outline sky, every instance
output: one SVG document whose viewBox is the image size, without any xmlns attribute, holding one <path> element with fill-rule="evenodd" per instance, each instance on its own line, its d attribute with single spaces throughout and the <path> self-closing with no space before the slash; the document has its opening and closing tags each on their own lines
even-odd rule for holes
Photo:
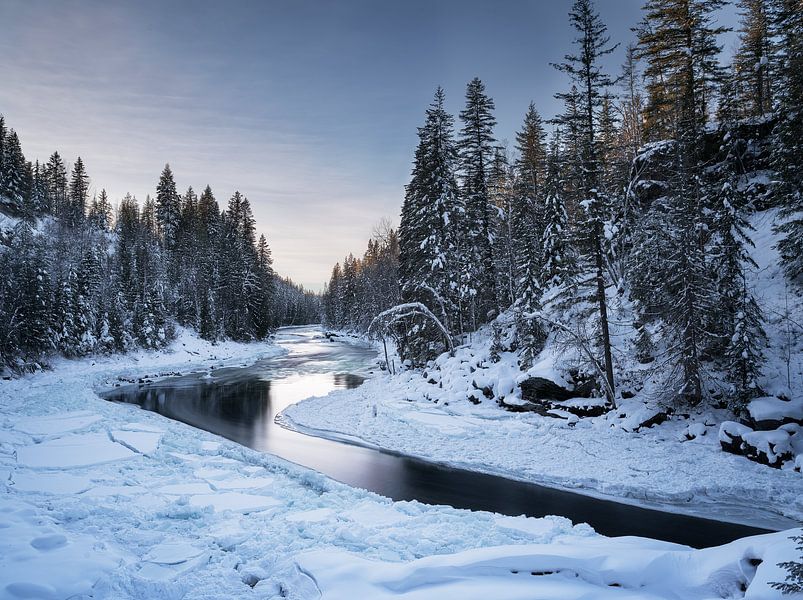
<svg viewBox="0 0 803 600">
<path fill-rule="evenodd" d="M 531 100 L 545 118 L 561 109 L 552 94 L 568 87 L 564 76 L 550 66 L 570 50 L 574 35 L 566 18 L 572 0 L 321 0 L 199 1 L 143 0 L 1 0 L 0 5 L 0 113 L 19 134 L 27 159 L 44 161 L 56 149 L 70 164 L 81 155 L 92 181 L 92 192 L 105 188 L 115 203 L 129 191 L 141 201 L 154 191 L 165 162 L 171 165 L 180 193 L 191 185 L 198 193 L 209 183 L 222 208 L 236 189 L 248 197 L 254 209 L 258 232 L 265 234 L 273 251 L 275 270 L 314 290 L 321 289 L 335 263 L 348 253 L 362 254 L 375 224 L 385 217 L 396 225 L 423 114 L 438 84 L 445 88 L 448 109 L 456 115 L 462 107 L 466 83 L 477 76 L 496 103 L 497 139 L 511 143 Z M 624 46 L 632 40 L 643 0 L 597 0 L 597 8 L 619 50 L 606 59 L 611 74 L 618 74 Z M 736 18 L 732 11 L 722 15 L 724 25 L 735 26 Z"/>
</svg>

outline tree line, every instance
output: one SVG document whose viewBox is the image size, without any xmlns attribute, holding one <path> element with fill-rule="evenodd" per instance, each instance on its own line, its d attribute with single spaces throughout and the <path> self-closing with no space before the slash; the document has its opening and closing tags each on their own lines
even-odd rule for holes
<svg viewBox="0 0 803 600">
<path fill-rule="evenodd" d="M 153 199 L 149 195 L 142 205 L 128 193 L 115 209 L 104 189 L 90 198 L 90 179 L 80 156 L 69 170 L 58 152 L 53 153 L 45 164 L 26 162 L 17 133 L 0 118 L 0 211 L 13 218 L 14 227 L 4 228 L 0 241 L 0 359 L 4 366 L 19 370 L 36 367 L 53 352 L 71 357 L 103 352 L 125 352 L 136 347 L 155 348 L 166 346 L 175 335 L 175 324 L 194 329 L 204 339 L 262 340 L 278 325 L 318 322 L 321 298 L 274 273 L 270 248 L 264 235 L 257 236 L 254 217 L 249 200 L 237 190 L 222 211 L 209 185 L 198 195 L 191 186 L 179 195 L 169 164 L 161 172 Z"/>
<path fill-rule="evenodd" d="M 424 304 L 458 341 L 507 310 L 517 322 L 517 343 L 526 369 L 552 333 L 564 329 L 581 349 L 605 392 L 613 401 L 619 377 L 611 334 L 611 302 L 633 306 L 634 353 L 642 363 L 661 360 L 669 372 L 668 389 L 674 399 L 694 406 L 710 395 L 707 372 L 718 371 L 735 409 L 760 392 L 757 386 L 766 340 L 764 317 L 747 280 L 752 268 L 750 215 L 757 209 L 780 206 L 779 249 L 790 284 L 799 287 L 803 273 L 803 11 L 798 0 L 739 0 L 739 47 L 731 65 L 723 65 L 715 13 L 727 4 L 724 0 L 648 0 L 619 74 L 605 72 L 604 57 L 617 49 L 591 0 L 575 0 L 568 19 L 576 35 L 571 52 L 553 66 L 568 76 L 570 84 L 556 95 L 565 108 L 556 118 L 545 121 L 532 103 L 526 111 L 511 152 L 495 138 L 494 103 L 479 77 L 468 83 L 458 128 L 445 107 L 445 92 L 439 87 L 419 129 L 410 182 L 406 187 L 398 234 L 400 302 Z M 402 356 L 419 365 L 446 348 L 440 329 L 427 319 L 408 314 L 393 325 Z M 355 319 L 334 322 L 361 329 L 383 308 L 348 291 Z M 594 331 L 580 332 L 573 325 L 584 317 Z M 349 258 L 335 279 L 343 278 Z"/>
</svg>

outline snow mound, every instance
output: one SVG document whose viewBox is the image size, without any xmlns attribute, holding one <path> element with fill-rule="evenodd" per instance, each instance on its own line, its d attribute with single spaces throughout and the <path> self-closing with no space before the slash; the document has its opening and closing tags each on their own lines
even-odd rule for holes
<svg viewBox="0 0 803 600">
<path fill-rule="evenodd" d="M 778 594 L 770 590 L 768 582 L 783 577 L 775 562 L 788 552 L 792 545 L 785 533 L 743 539 L 717 548 L 693 550 L 677 545 L 638 538 L 588 539 L 565 539 L 556 543 L 472 549 L 460 553 L 426 557 L 408 562 L 388 562 L 373 560 L 341 550 L 330 550 L 305 553 L 298 558 L 299 578 L 308 578 L 308 588 L 318 592 L 322 600 L 344 600 L 356 598 L 424 600 L 457 597 L 463 600 L 529 600 L 533 598 L 589 599 L 693 599 L 735 597 L 767 598 Z"/>
</svg>

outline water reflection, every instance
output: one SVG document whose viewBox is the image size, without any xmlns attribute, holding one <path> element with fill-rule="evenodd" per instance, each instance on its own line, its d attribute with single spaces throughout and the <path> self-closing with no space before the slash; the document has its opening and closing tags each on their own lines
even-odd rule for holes
<svg viewBox="0 0 803 600">
<path fill-rule="evenodd" d="M 325 339 L 316 327 L 282 329 L 276 340 L 290 351 L 285 356 L 261 361 L 249 367 L 217 369 L 207 374 L 196 374 L 143 385 L 117 388 L 104 396 L 110 400 L 137 404 L 145 409 L 217 434 L 257 450 L 268 452 L 319 471 L 347 484 L 373 491 L 397 500 L 416 499 L 423 502 L 516 515 L 542 516 L 552 514 L 563 515 L 575 522 L 589 522 L 598 532 L 609 535 L 640 535 L 698 546 L 716 545 L 765 530 L 635 507 L 568 492 L 447 467 L 366 448 L 304 435 L 282 428 L 274 422 L 275 416 L 290 404 L 312 396 L 324 395 L 337 388 L 353 388 L 361 385 L 376 360 L 376 353 L 369 349 Z"/>
</svg>

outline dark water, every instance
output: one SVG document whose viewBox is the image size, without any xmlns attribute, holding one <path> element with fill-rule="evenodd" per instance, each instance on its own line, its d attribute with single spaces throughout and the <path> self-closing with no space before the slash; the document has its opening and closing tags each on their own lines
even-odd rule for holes
<svg viewBox="0 0 803 600">
<path fill-rule="evenodd" d="M 376 355 L 373 351 L 350 344 L 325 339 L 317 327 L 283 328 L 277 335 L 277 341 L 289 350 L 288 355 L 260 361 L 250 367 L 217 369 L 208 374 L 197 374 L 167 379 L 153 383 L 116 388 L 104 396 L 110 400 L 138 404 L 143 408 L 222 436 L 254 449 L 267 452 L 321 472 L 349 485 L 370 490 L 396 500 L 417 500 L 431 504 L 445 504 L 460 508 L 529 516 L 562 515 L 576 522 L 587 522 L 599 532 L 608 536 L 638 535 L 701 547 L 717 545 L 742 537 L 767 532 L 758 528 L 643 508 L 465 470 L 451 468 L 386 452 L 309 436 L 285 429 L 274 422 L 276 415 L 289 405 L 310 396 L 325 394 L 334 389 L 359 386 L 375 364 Z"/>
</svg>

